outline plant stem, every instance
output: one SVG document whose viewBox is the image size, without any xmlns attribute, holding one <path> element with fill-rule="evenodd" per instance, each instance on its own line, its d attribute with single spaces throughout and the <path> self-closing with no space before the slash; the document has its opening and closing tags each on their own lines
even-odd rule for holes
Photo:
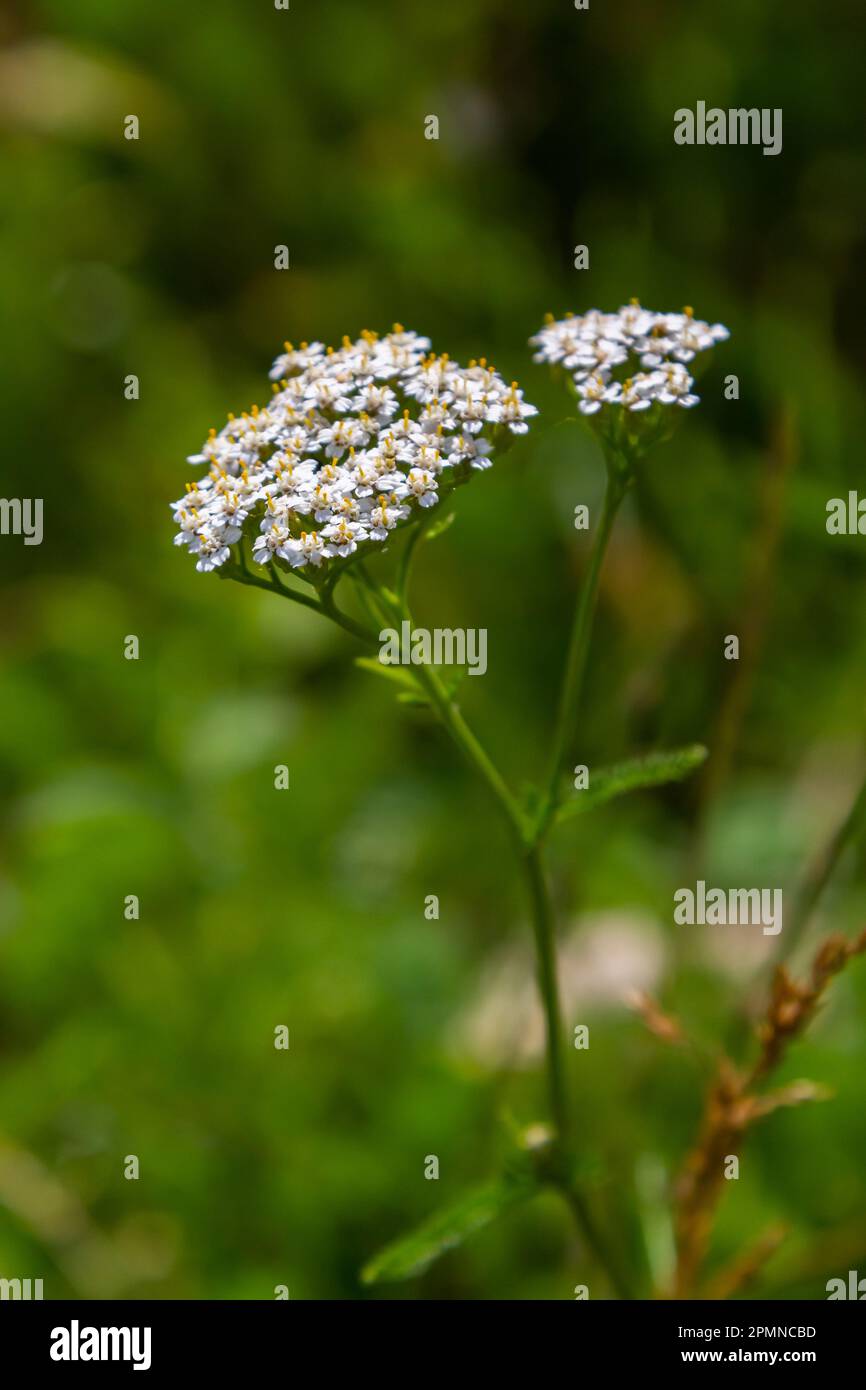
<svg viewBox="0 0 866 1390">
<path fill-rule="evenodd" d="M 492 761 L 473 734 L 432 667 L 420 666 L 417 674 L 448 733 L 496 797 L 517 840 L 529 895 L 537 964 L 537 977 L 545 1018 L 546 1045 L 545 1054 L 550 1108 L 561 1162 L 561 1173 L 554 1183 L 571 1210 L 587 1244 L 607 1274 L 616 1293 L 623 1299 L 630 1298 L 628 1283 L 595 1224 L 571 1168 L 570 1121 L 563 1046 L 565 1037 L 557 973 L 555 921 L 539 843 L 532 840 L 532 830 Z M 401 614 L 412 624 L 405 603 Z"/>
<path fill-rule="evenodd" d="M 526 852 L 522 860 L 529 892 L 536 951 L 538 982 L 545 1016 L 547 1073 L 551 1112 L 560 1142 L 567 1147 L 569 1139 L 569 1110 L 563 1060 L 563 1027 L 556 964 L 555 922 L 540 847 L 536 845 Z"/>
<path fill-rule="evenodd" d="M 546 792 L 542 801 L 535 833 L 536 842 L 543 837 L 557 808 L 560 778 L 564 760 L 573 736 L 578 716 L 596 605 L 599 581 L 608 542 L 617 513 L 628 486 L 622 475 L 609 466 L 601 516 L 593 540 L 588 571 L 582 587 L 575 613 L 558 708 L 546 782 Z"/>
<path fill-rule="evenodd" d="M 522 851 L 525 845 L 528 826 L 524 815 L 497 768 L 464 719 L 458 707 L 448 694 L 435 670 L 426 664 L 417 668 L 418 680 L 427 693 L 441 721 L 466 759 L 473 767 L 488 787 L 501 807 Z"/>
<path fill-rule="evenodd" d="M 269 592 L 278 594 L 317 612 L 323 612 L 322 607 L 315 598 L 290 589 L 275 580 L 260 579 L 246 568 L 245 557 L 241 556 L 241 572 L 232 572 L 230 578 L 243 584 L 260 588 Z"/>
<path fill-rule="evenodd" d="M 623 1300 L 629 1300 L 633 1297 L 630 1281 L 623 1273 L 620 1264 L 612 1255 L 593 1218 L 583 1195 L 573 1181 L 567 1186 L 562 1186 L 560 1190 L 573 1214 L 577 1224 L 588 1245 L 607 1274 L 613 1288 L 619 1298 Z"/>
<path fill-rule="evenodd" d="M 846 849 L 862 828 L 866 828 L 866 778 L 864 778 L 845 819 L 808 868 L 796 895 L 792 912 L 784 934 L 784 955 L 790 956 L 803 934 L 827 885 Z M 782 947 L 782 936 L 778 944 Z"/>
<path fill-rule="evenodd" d="M 557 973 L 555 919 L 546 878 L 541 847 L 535 843 L 525 853 L 522 861 L 529 890 L 536 952 L 538 984 L 545 1016 L 546 1038 L 546 1061 L 550 1108 L 556 1132 L 560 1157 L 560 1172 L 552 1181 L 569 1207 L 587 1244 L 606 1273 L 619 1298 L 631 1298 L 629 1283 L 596 1224 L 577 1179 L 572 1170 L 572 1141 L 570 1109 L 565 1071 L 563 1046 L 565 1037 Z"/>
<path fill-rule="evenodd" d="M 405 601 L 415 552 L 419 544 L 424 538 L 425 534 L 433 519 L 431 511 L 438 511 L 438 507 L 427 511 L 410 534 L 402 553 L 398 569 L 396 581 L 396 590 L 401 601 Z"/>
<path fill-rule="evenodd" d="M 368 645 L 377 646 L 377 636 L 374 632 L 365 628 L 337 607 L 331 593 L 328 591 L 321 594 L 321 610 L 336 623 L 346 631 Z"/>
<path fill-rule="evenodd" d="M 329 618 L 346 631 L 367 645 L 376 645 L 376 634 L 365 628 L 337 607 L 330 590 L 322 590 L 320 600 L 290 588 L 282 581 L 276 568 L 272 563 L 268 568 L 271 575 L 271 582 L 259 578 L 248 570 L 246 559 L 241 549 L 240 554 L 241 571 L 230 576 L 238 582 L 263 589 L 306 607 Z"/>
</svg>

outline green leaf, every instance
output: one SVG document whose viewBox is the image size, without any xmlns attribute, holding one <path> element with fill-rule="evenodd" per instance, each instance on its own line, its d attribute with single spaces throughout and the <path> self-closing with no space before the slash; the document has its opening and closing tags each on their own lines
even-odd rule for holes
<svg viewBox="0 0 866 1390">
<path fill-rule="evenodd" d="M 660 752 L 590 771 L 587 789 L 573 791 L 569 800 L 558 809 L 556 823 L 565 821 L 629 792 L 657 786 L 684 779 L 703 763 L 708 755 L 708 750 L 703 745 L 693 745 L 677 750 Z"/>
<path fill-rule="evenodd" d="M 376 658 L 355 658 L 355 664 L 368 672 L 379 676 L 397 687 L 396 696 L 398 702 L 418 708 L 430 708 L 430 703 L 428 697 L 418 683 L 413 673 L 407 668 L 382 663 Z"/>
<path fill-rule="evenodd" d="M 449 700 L 453 699 L 459 687 L 467 674 L 467 668 L 458 666 L 452 667 L 439 667 L 431 667 L 436 673 L 442 686 L 444 693 Z M 432 706 L 432 702 L 424 692 L 422 687 L 419 685 L 411 690 L 402 691 L 397 697 L 401 703 Z"/>
<path fill-rule="evenodd" d="M 397 693 L 398 701 L 412 706 L 429 707 L 431 702 L 417 678 L 412 668 L 383 663 L 378 658 L 360 657 L 355 659 L 355 664 L 360 668 L 372 674 L 379 676 L 400 687 Z M 448 698 L 452 699 L 467 673 L 467 667 L 434 667 Z"/>
<path fill-rule="evenodd" d="M 397 698 L 398 702 L 415 708 L 423 708 L 427 709 L 431 708 L 430 702 L 427 696 L 422 692 L 418 690 L 407 690 L 399 691 Z"/>
<path fill-rule="evenodd" d="M 355 664 L 366 671 L 379 676 L 402 687 L 402 690 L 413 697 L 419 695 L 419 688 L 414 677 L 407 668 L 381 662 L 378 658 L 359 657 L 355 659 Z"/>
<path fill-rule="evenodd" d="M 360 1275 L 365 1284 L 401 1281 L 421 1274 L 434 1262 L 449 1250 L 459 1245 L 475 1232 L 481 1229 L 514 1205 L 535 1195 L 539 1187 L 530 1176 L 522 1174 L 518 1177 L 509 1176 L 472 1190 L 454 1203 L 436 1213 L 412 1232 L 388 1245 L 368 1262 Z"/>
<path fill-rule="evenodd" d="M 424 540 L 429 541 L 437 538 L 446 532 L 453 523 L 456 517 L 456 512 L 451 512 L 443 517 L 439 518 L 430 525 L 425 528 L 424 535 Z"/>
</svg>

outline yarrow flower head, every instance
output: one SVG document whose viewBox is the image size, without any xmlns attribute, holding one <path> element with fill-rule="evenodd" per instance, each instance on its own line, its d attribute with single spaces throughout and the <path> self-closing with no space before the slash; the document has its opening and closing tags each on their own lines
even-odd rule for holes
<svg viewBox="0 0 866 1390">
<path fill-rule="evenodd" d="M 174 541 L 196 555 L 198 571 L 216 570 L 231 560 L 233 546 L 249 534 L 254 563 L 303 570 L 310 579 L 359 550 L 382 545 L 398 527 L 425 516 L 452 489 L 492 463 L 492 451 L 525 431 L 537 408 L 525 402 L 517 383 L 507 384 L 484 358 L 461 368 L 447 356 L 430 353 L 430 340 L 397 326 L 384 337 L 365 331 L 354 343 L 347 336 L 338 350 L 319 343 L 287 344 L 271 370 L 273 396 L 265 407 L 255 406 L 211 433 L 190 464 L 207 466 L 207 471 L 172 508 L 179 529 Z"/>
<path fill-rule="evenodd" d="M 579 411 L 591 424 L 608 448 L 631 461 L 670 433 L 677 407 L 688 409 L 699 403 L 691 367 L 699 355 L 730 336 L 723 324 L 710 325 L 696 319 L 690 306 L 676 313 L 648 311 L 636 300 L 610 314 L 593 309 L 582 315 L 567 314 L 561 321 L 548 314 L 543 328 L 529 340 L 536 349 L 534 360 L 564 371 L 577 398 Z"/>
</svg>

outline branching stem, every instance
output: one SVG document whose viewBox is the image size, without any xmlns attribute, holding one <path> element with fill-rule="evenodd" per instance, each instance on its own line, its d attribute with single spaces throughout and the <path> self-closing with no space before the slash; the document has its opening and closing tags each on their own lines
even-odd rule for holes
<svg viewBox="0 0 866 1390">
<path fill-rule="evenodd" d="M 537 817 L 530 818 L 470 726 L 435 667 L 423 664 L 411 668 L 419 688 L 463 757 L 496 800 L 512 836 L 526 884 L 534 934 L 539 989 L 545 1018 L 547 1083 L 558 1156 L 553 1183 L 565 1198 L 589 1247 L 605 1269 L 618 1296 L 630 1297 L 628 1283 L 595 1223 L 573 1171 L 568 1093 L 565 1069 L 565 1036 L 557 977 L 555 920 L 542 854 L 542 841 L 555 813 L 563 761 L 574 731 L 587 661 L 600 574 L 613 523 L 628 484 L 610 467 L 604 504 L 591 551 L 589 569 L 576 610 L 559 704 L 544 796 Z M 284 584 L 274 563 L 270 566 L 270 581 L 259 578 L 249 570 L 241 547 L 239 565 L 231 575 L 240 582 L 270 591 L 326 616 L 367 646 L 378 645 L 377 625 L 408 622 L 410 633 L 414 625 L 405 595 L 412 561 L 423 528 L 409 538 L 397 573 L 396 592 L 375 582 L 359 559 L 348 572 L 357 585 L 361 604 L 373 627 L 364 626 L 337 607 L 333 594 L 336 578 L 316 586 L 318 596 L 306 595 Z"/>
</svg>

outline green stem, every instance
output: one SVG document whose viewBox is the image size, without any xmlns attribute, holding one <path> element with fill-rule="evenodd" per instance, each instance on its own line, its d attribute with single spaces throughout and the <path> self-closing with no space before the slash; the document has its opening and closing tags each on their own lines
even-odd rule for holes
<svg viewBox="0 0 866 1390">
<path fill-rule="evenodd" d="M 492 792 L 517 840 L 529 892 L 537 953 L 539 984 L 546 1020 L 548 1080 L 552 1115 L 559 1137 L 564 1140 L 567 1129 L 567 1105 L 562 1054 L 562 1029 L 556 968 L 554 920 L 539 847 L 526 844 L 528 828 L 525 817 L 498 770 L 464 719 L 458 707 L 448 694 L 434 668 L 423 664 L 416 669 L 417 679 L 427 694 L 440 720 L 465 758 Z M 390 612 L 393 621 L 408 621 L 412 629 L 412 619 L 405 601 L 395 605 L 378 589 L 376 596 L 381 606 Z M 372 589 L 374 584 L 360 566 L 359 577 Z"/>
<path fill-rule="evenodd" d="M 571 1121 L 563 1049 L 565 1036 L 557 975 L 555 918 L 546 879 L 541 848 L 536 844 L 526 851 L 522 861 L 529 890 L 536 951 L 538 982 L 545 1016 L 547 1076 L 551 1111 L 558 1139 L 559 1161 L 553 1183 L 568 1205 L 588 1246 L 606 1272 L 614 1290 L 621 1299 L 632 1298 L 629 1282 L 594 1219 L 573 1169 Z"/>
<path fill-rule="evenodd" d="M 314 596 L 307 595 L 292 588 L 284 582 L 274 561 L 272 559 L 268 566 L 274 591 L 292 600 L 317 611 L 321 611 L 321 604 Z"/>
<path fill-rule="evenodd" d="M 438 513 L 439 508 L 434 508 L 427 511 L 410 534 L 402 553 L 397 573 L 396 586 L 397 593 L 401 601 L 405 601 L 413 561 L 416 549 L 420 541 L 424 539 L 426 531 L 433 519 L 432 512 Z"/>
<path fill-rule="evenodd" d="M 237 582 L 247 585 L 260 588 L 268 592 L 277 594 L 301 605 L 312 609 L 317 612 L 323 611 L 317 600 L 310 596 L 289 589 L 280 583 L 259 578 L 248 571 L 242 571 L 238 573 L 232 573 L 230 577 Z"/>
<path fill-rule="evenodd" d="M 329 590 L 322 590 L 320 599 L 302 593 L 287 586 L 282 580 L 276 567 L 273 563 L 268 566 L 271 577 L 270 581 L 258 577 L 249 570 L 243 550 L 239 550 L 240 569 L 229 576 L 237 582 L 273 593 L 330 618 L 336 624 L 365 644 L 375 646 L 377 642 L 377 634 L 365 628 L 337 607 Z"/>
<path fill-rule="evenodd" d="M 528 827 L 525 816 L 495 765 L 463 717 L 456 702 L 451 698 L 434 668 L 423 664 L 414 668 L 418 682 L 427 695 L 440 720 L 464 756 L 488 787 L 503 811 L 520 848 L 524 846 Z M 375 607 L 397 624 L 407 621 L 412 631 L 413 621 L 405 600 L 384 590 L 371 579 L 362 563 L 357 568 L 357 577 L 365 586 Z"/>
<path fill-rule="evenodd" d="M 545 875 L 541 849 L 536 845 L 526 852 L 522 861 L 529 893 L 536 950 L 538 981 L 545 1016 L 547 1073 L 551 1112 L 560 1142 L 567 1147 L 569 1139 L 569 1112 L 563 1053 L 564 1034 L 556 966 L 555 921 Z"/>
<path fill-rule="evenodd" d="M 322 593 L 321 602 L 321 610 L 336 623 L 346 631 L 368 645 L 374 646 L 378 645 L 378 638 L 376 633 L 365 628 L 337 607 L 331 592 L 327 591 Z"/>
<path fill-rule="evenodd" d="M 809 867 L 799 887 L 785 932 L 779 938 L 780 955 L 790 956 L 801 938 L 836 868 L 846 849 L 862 828 L 866 828 L 866 778 L 864 778 L 846 817 Z"/>
<path fill-rule="evenodd" d="M 367 617 L 374 628 L 380 628 L 383 620 L 383 616 L 374 605 L 372 597 L 358 575 L 351 575 L 352 580 L 355 584 L 355 593 Z"/>
<path fill-rule="evenodd" d="M 612 1286 L 620 1298 L 630 1298 L 628 1283 L 591 1216 L 578 1182 L 572 1173 L 568 1095 L 564 1061 L 564 1031 L 557 974 L 555 922 L 539 843 L 531 843 L 532 830 L 494 764 L 473 734 L 433 668 L 421 665 L 416 672 L 441 721 L 462 753 L 493 792 L 518 843 L 521 864 L 528 888 L 536 953 L 538 982 L 545 1018 L 546 1043 L 545 1054 L 550 1108 L 555 1130 L 561 1173 L 554 1183 L 571 1210 L 586 1241 L 610 1279 Z M 398 617 L 412 622 L 405 604 L 400 605 L 400 613 L 380 594 L 380 600 Z"/>
<path fill-rule="evenodd" d="M 430 666 L 422 665 L 417 668 L 418 680 L 428 695 L 441 721 L 466 759 L 488 787 L 502 809 L 521 850 L 523 850 L 528 827 L 524 815 L 495 765 L 464 719 L 458 707 L 448 694 L 435 670 Z"/>
<path fill-rule="evenodd" d="M 558 804 L 559 786 L 564 761 L 574 734 L 578 716 L 596 605 L 599 581 L 607 546 L 617 513 L 628 486 L 622 475 L 609 466 L 602 511 L 592 544 L 588 571 L 583 584 L 575 613 L 559 701 L 546 781 L 546 792 L 542 800 L 535 833 L 536 841 L 540 841 L 548 828 Z"/>
<path fill-rule="evenodd" d="M 630 1300 L 633 1296 L 630 1280 L 623 1272 L 619 1261 L 612 1256 L 608 1245 L 597 1226 L 584 1197 L 573 1181 L 568 1186 L 561 1189 L 564 1197 L 575 1218 L 576 1222 L 588 1245 L 606 1272 L 613 1288 L 619 1298 L 623 1300 Z"/>
</svg>

